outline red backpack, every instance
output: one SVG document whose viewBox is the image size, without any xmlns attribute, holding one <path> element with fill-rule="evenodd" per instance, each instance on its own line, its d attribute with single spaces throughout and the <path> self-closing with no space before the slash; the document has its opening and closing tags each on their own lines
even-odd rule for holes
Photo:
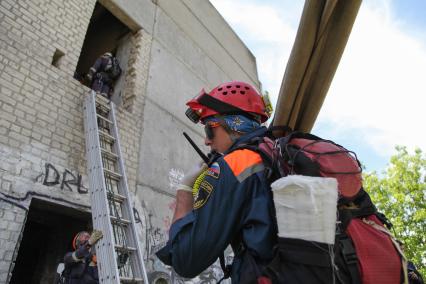
<svg viewBox="0 0 426 284">
<path fill-rule="evenodd" d="M 332 177 L 337 179 L 339 196 L 337 212 L 338 216 L 334 248 L 331 250 L 326 244 L 296 239 L 279 238 L 273 261 L 264 269 L 262 275 L 257 275 L 259 280 L 263 276 L 269 277 L 273 283 L 331 283 L 398 284 L 404 282 L 403 261 L 398 246 L 385 226 L 391 226 L 385 216 L 379 213 L 367 193 L 362 187 L 361 165 L 354 152 L 348 150 L 332 141 L 323 139 L 314 135 L 300 132 L 291 132 L 289 135 L 275 139 L 271 137 L 257 137 L 247 144 L 240 147 L 253 150 L 261 155 L 265 165 L 265 174 L 267 181 L 271 183 L 279 178 L 294 174 L 321 177 Z"/>
</svg>

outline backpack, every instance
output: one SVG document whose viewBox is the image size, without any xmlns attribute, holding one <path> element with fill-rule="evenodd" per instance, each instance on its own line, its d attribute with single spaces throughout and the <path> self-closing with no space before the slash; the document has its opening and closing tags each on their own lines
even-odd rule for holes
<svg viewBox="0 0 426 284">
<path fill-rule="evenodd" d="M 334 241 L 334 245 L 301 239 L 278 237 L 278 243 L 274 250 L 274 257 L 271 263 L 261 269 L 261 274 L 256 273 L 260 268 L 254 268 L 253 273 L 259 281 L 267 276 L 272 283 L 350 283 L 355 284 L 362 283 L 366 284 L 375 283 L 398 284 L 406 281 L 405 260 L 399 246 L 388 230 L 391 225 L 384 215 L 379 213 L 367 193 L 362 187 L 362 167 L 355 153 L 346 149 L 330 140 L 326 140 L 314 135 L 300 132 L 290 132 L 287 136 L 275 138 L 272 134 L 273 127 L 265 137 L 257 137 L 248 143 L 240 146 L 236 149 L 250 149 L 260 154 L 265 166 L 264 176 L 269 184 L 281 178 L 296 174 L 305 176 L 318 177 L 334 177 L 337 181 L 338 192 L 337 209 L 337 222 Z"/>
<path fill-rule="evenodd" d="M 121 67 L 120 67 L 118 59 L 115 57 L 111 57 L 110 60 L 111 60 L 111 64 L 107 64 L 108 69 L 107 67 L 106 71 L 108 74 L 112 79 L 116 79 L 121 75 L 122 71 Z"/>
</svg>

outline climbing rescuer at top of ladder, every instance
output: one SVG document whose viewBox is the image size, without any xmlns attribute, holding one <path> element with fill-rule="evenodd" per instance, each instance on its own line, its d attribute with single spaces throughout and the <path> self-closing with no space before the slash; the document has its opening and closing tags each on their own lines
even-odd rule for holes
<svg viewBox="0 0 426 284">
<path fill-rule="evenodd" d="M 259 154 L 247 149 L 235 150 L 238 146 L 255 137 L 263 137 L 267 129 L 260 124 L 267 120 L 270 114 L 261 96 L 250 84 L 234 81 L 219 85 L 208 93 L 202 89 L 198 96 L 188 102 L 187 116 L 195 123 L 199 122 L 205 126 L 205 144 L 215 151 L 222 154 L 209 163 L 209 168 L 204 164 L 199 164 L 183 178 L 176 194 L 176 207 L 166 246 L 157 252 L 157 256 L 167 265 L 171 265 L 178 274 L 184 277 L 195 277 L 221 257 L 227 246 L 231 245 L 235 255 L 232 267 L 229 271 L 233 283 L 248 283 L 247 277 L 254 277 L 250 271 L 253 261 L 259 267 L 268 264 L 273 255 L 273 248 L 277 241 L 277 231 L 269 185 L 263 176 L 264 165 Z"/>
<path fill-rule="evenodd" d="M 91 89 L 105 97 L 110 99 L 113 88 L 114 83 L 122 73 L 122 70 L 117 59 L 111 52 L 107 52 L 97 58 L 93 66 L 89 70 L 86 77 L 89 82 Z"/>
</svg>

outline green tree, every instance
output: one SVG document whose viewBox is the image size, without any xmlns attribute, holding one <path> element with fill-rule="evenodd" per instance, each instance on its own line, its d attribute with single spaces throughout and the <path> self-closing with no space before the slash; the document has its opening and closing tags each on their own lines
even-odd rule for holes
<svg viewBox="0 0 426 284">
<path fill-rule="evenodd" d="M 409 154 L 406 147 L 396 146 L 397 154 L 391 157 L 388 167 L 383 173 L 383 175 L 378 175 L 376 172 L 364 174 L 364 187 L 369 194 L 380 212 L 384 213 L 392 223 L 395 236 L 405 244 L 405 256 L 415 264 L 423 276 L 426 276 L 426 172 L 426 156 L 420 149 L 416 149 L 413 154 Z"/>
</svg>

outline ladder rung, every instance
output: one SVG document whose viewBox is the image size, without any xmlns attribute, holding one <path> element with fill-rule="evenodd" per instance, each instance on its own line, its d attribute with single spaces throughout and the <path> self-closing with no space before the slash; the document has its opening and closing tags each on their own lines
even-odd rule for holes
<svg viewBox="0 0 426 284">
<path fill-rule="evenodd" d="M 98 101 L 96 101 L 96 110 L 103 113 L 107 113 L 111 110 L 110 106 L 106 103 Z"/>
<path fill-rule="evenodd" d="M 101 150 L 102 154 L 108 157 L 116 160 L 118 159 L 118 155 L 116 155 L 116 154 L 109 151 L 103 148 L 101 148 Z"/>
<path fill-rule="evenodd" d="M 120 281 L 123 283 L 140 283 L 144 280 L 141 278 L 135 278 L 120 276 Z"/>
<path fill-rule="evenodd" d="M 101 115 L 97 114 L 97 117 L 105 121 L 111 125 L 113 124 L 113 122 L 105 117 Z"/>
<path fill-rule="evenodd" d="M 105 138 L 111 142 L 115 142 L 115 138 L 109 134 L 101 130 L 98 130 L 100 136 L 104 137 Z"/>
<path fill-rule="evenodd" d="M 127 245 L 127 247 L 120 245 L 116 244 L 115 246 L 116 250 L 118 250 L 124 252 L 132 252 L 136 251 L 136 248 L 132 247 L 128 247 Z"/>
<path fill-rule="evenodd" d="M 126 198 L 126 197 L 120 194 L 116 193 L 107 192 L 108 197 L 109 199 L 113 199 L 114 201 L 123 202 Z"/>
<path fill-rule="evenodd" d="M 114 216 L 110 216 L 110 218 L 113 222 L 118 223 L 124 224 L 127 225 L 131 223 L 132 222 L 126 219 L 120 218 L 120 219 Z"/>
<path fill-rule="evenodd" d="M 107 105 L 109 108 L 109 100 L 103 96 L 101 95 L 96 95 L 96 99 L 95 97 L 97 103 L 99 103 Z"/>
<path fill-rule="evenodd" d="M 121 174 L 114 172 L 104 168 L 104 173 L 110 177 L 111 178 L 116 180 L 120 180 L 122 176 L 121 175 Z"/>
</svg>

